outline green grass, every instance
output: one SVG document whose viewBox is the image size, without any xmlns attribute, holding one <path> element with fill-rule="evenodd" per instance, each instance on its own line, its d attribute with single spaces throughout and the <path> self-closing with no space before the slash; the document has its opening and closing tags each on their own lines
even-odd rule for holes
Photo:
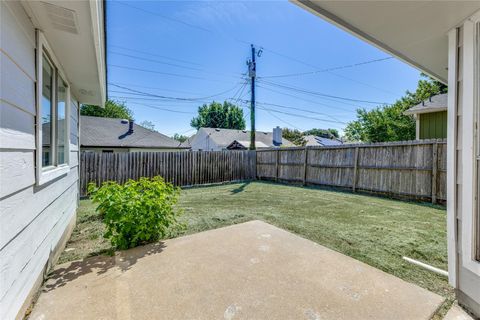
<svg viewBox="0 0 480 320">
<path fill-rule="evenodd" d="M 185 211 L 180 220 L 186 223 L 187 228 L 176 236 L 194 233 L 256 219 L 262 220 L 311 240 L 432 291 L 452 300 L 453 292 L 445 278 L 405 262 L 401 256 L 407 256 L 446 270 L 447 262 L 446 212 L 443 207 L 315 188 L 291 186 L 262 182 L 244 183 L 186 189 L 182 191 L 179 206 Z M 107 241 L 102 238 L 103 227 L 95 211 L 94 205 L 88 200 L 82 200 L 78 212 L 78 222 L 66 251 L 60 258 L 60 263 L 82 258 L 92 255 L 110 253 L 112 249 Z"/>
</svg>

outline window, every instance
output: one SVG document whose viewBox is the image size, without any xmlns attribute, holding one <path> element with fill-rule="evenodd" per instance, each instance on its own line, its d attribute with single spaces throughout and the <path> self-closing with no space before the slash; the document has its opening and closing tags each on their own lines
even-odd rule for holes
<svg viewBox="0 0 480 320">
<path fill-rule="evenodd" d="M 47 167 L 53 165 L 51 152 L 52 150 L 52 130 L 53 114 L 52 110 L 53 104 L 53 75 L 54 73 L 52 65 L 44 54 L 42 56 L 42 94 L 40 116 L 41 114 L 42 136 L 42 167 Z"/>
<path fill-rule="evenodd" d="M 37 175 L 37 184 L 41 185 L 62 175 L 69 171 L 68 161 L 69 143 L 69 87 L 55 57 L 49 47 L 42 33 L 38 30 L 37 37 L 37 72 L 38 76 L 37 81 L 37 150 L 36 165 Z"/>
</svg>

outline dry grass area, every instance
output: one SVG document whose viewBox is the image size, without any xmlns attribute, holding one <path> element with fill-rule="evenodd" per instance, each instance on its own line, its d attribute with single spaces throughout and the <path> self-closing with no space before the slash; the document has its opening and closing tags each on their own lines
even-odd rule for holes
<svg viewBox="0 0 480 320">
<path fill-rule="evenodd" d="M 291 186 L 262 182 L 253 182 L 193 188 L 183 190 L 179 205 L 185 211 L 181 219 L 188 228 L 171 236 L 194 233 L 255 219 L 259 219 L 285 229 L 354 258 L 448 298 L 444 310 L 453 300 L 453 292 L 445 278 L 405 262 L 401 256 L 407 256 L 447 270 L 446 211 L 443 207 L 315 188 Z M 103 227 L 93 204 L 88 200 L 82 200 L 79 208 L 77 226 L 59 262 L 63 262 L 84 258 L 91 255 L 106 254 L 113 252 L 108 242 L 102 237 Z"/>
</svg>

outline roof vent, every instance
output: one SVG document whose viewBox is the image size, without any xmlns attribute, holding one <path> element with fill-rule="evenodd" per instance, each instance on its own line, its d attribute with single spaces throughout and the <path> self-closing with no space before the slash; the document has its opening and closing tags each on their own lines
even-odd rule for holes
<svg viewBox="0 0 480 320">
<path fill-rule="evenodd" d="M 49 18 L 53 28 L 63 31 L 75 34 L 78 34 L 77 21 L 76 12 L 72 10 L 48 3 L 42 2 Z"/>
<path fill-rule="evenodd" d="M 243 133 L 247 133 L 247 130 L 242 130 Z"/>
<path fill-rule="evenodd" d="M 123 124 L 125 124 L 129 123 L 129 120 L 127 119 L 122 119 L 121 122 Z"/>
<path fill-rule="evenodd" d="M 219 132 L 221 130 L 219 128 L 215 128 L 215 131 Z"/>
</svg>

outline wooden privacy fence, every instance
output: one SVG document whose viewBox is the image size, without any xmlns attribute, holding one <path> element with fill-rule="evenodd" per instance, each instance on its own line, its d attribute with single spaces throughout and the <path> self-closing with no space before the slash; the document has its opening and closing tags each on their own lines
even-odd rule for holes
<svg viewBox="0 0 480 320">
<path fill-rule="evenodd" d="M 87 187 L 90 182 L 94 182 L 98 185 L 106 181 L 114 181 L 123 183 L 130 179 L 137 179 L 141 177 L 153 177 L 159 175 L 164 177 L 166 181 L 178 186 L 188 186 L 213 183 L 246 180 L 252 180 L 256 178 L 256 158 L 255 151 L 202 151 L 184 152 L 149 152 L 127 153 L 104 153 L 82 152 L 80 167 L 80 191 L 82 196 L 87 195 Z"/>
<path fill-rule="evenodd" d="M 257 150 L 257 178 L 287 182 L 348 188 L 355 192 L 357 190 L 380 193 L 414 199 L 429 199 L 433 202 L 446 201 L 446 140 L 423 140 L 403 142 L 370 144 L 347 145 L 326 147 L 311 147 Z"/>
</svg>

